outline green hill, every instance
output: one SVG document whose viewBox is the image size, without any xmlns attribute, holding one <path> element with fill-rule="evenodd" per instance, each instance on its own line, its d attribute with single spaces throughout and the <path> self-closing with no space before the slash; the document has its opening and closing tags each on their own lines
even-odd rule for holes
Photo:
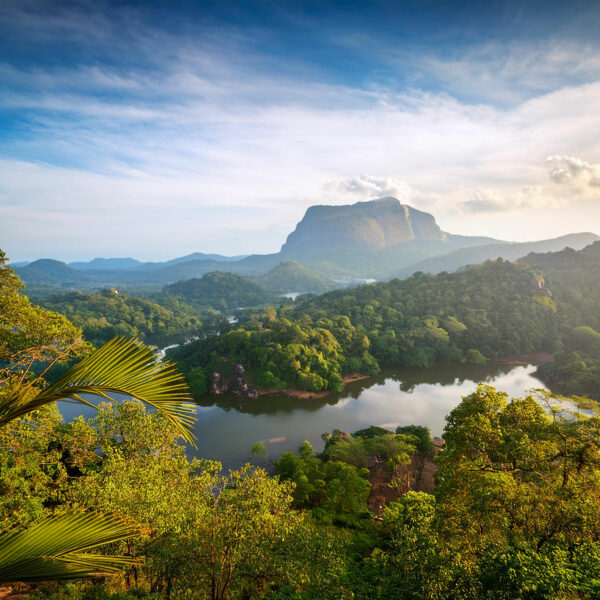
<svg viewBox="0 0 600 600">
<path fill-rule="evenodd" d="M 553 294 L 553 299 L 557 306 L 561 316 L 560 340 L 562 344 L 561 351 L 557 352 L 553 362 L 542 366 L 539 370 L 540 376 L 550 382 L 560 385 L 570 393 L 585 395 L 600 399 L 600 241 L 578 251 L 568 248 L 559 253 L 531 254 L 520 260 L 544 271 Z"/>
<path fill-rule="evenodd" d="M 180 306 L 168 308 L 147 300 L 122 294 L 114 290 L 105 290 L 99 293 L 88 294 L 77 291 L 57 294 L 37 300 L 44 307 L 64 315 L 82 330 L 86 339 L 98 346 L 106 342 L 116 335 L 139 338 L 147 343 L 161 347 L 184 341 L 196 333 L 201 324 L 198 317 L 187 312 Z"/>
<path fill-rule="evenodd" d="M 215 271 L 206 274 L 202 277 L 185 280 L 165 286 L 162 292 L 174 295 L 189 303 L 198 306 L 209 306 L 219 310 L 261 305 L 274 299 L 272 294 L 253 282 L 241 276 L 231 273 Z"/>
<path fill-rule="evenodd" d="M 310 292 L 321 293 L 338 287 L 334 281 L 322 275 L 303 266 L 292 260 L 288 260 L 280 263 L 263 275 L 256 278 L 255 281 L 264 288 L 276 293 L 301 292 Z"/>
<path fill-rule="evenodd" d="M 70 267 L 63 262 L 51 259 L 39 259 L 23 267 L 18 267 L 13 270 L 27 283 L 50 283 L 54 284 L 71 283 L 85 283 L 91 280 L 90 276 L 76 269 Z"/>
<path fill-rule="evenodd" d="M 225 335 L 212 337 L 183 346 L 172 352 L 172 356 L 186 372 L 195 368 L 225 372 L 241 360 L 260 385 L 295 387 L 311 391 L 340 390 L 343 375 L 353 373 L 376 374 L 381 366 L 429 366 L 437 362 L 466 361 L 474 363 L 548 348 L 555 336 L 559 322 L 555 307 L 540 275 L 531 266 L 497 260 L 454 274 L 427 275 L 329 292 L 303 304 L 294 311 L 287 307 L 276 313 L 258 311 Z"/>
<path fill-rule="evenodd" d="M 568 247 L 578 250 L 600 239 L 596 234 L 586 232 L 570 234 L 556 238 L 531 242 L 515 243 L 499 243 L 479 245 L 473 247 L 461 248 L 443 255 L 432 257 L 410 265 L 396 272 L 396 277 L 405 278 L 416 272 L 422 272 L 434 274 L 445 271 L 452 272 L 464 266 L 479 264 L 487 260 L 494 260 L 501 257 L 505 260 L 514 261 L 528 253 L 535 252 L 556 252 Z"/>
</svg>

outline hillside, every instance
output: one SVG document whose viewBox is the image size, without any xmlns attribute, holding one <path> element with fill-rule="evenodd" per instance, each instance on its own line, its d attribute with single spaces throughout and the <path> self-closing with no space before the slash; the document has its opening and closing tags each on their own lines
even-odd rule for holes
<svg viewBox="0 0 600 600">
<path fill-rule="evenodd" d="M 88 275 L 70 267 L 63 262 L 51 259 L 40 259 L 22 267 L 15 267 L 15 271 L 26 283 L 51 283 L 55 284 L 72 283 L 85 283 L 90 281 L 91 279 Z"/>
<path fill-rule="evenodd" d="M 561 386 L 570 393 L 590 396 L 600 400 L 600 241 L 578 251 L 568 248 L 559 253 L 531 254 L 520 260 L 542 270 L 546 274 L 553 291 L 553 298 L 563 318 L 561 332 L 562 350 L 556 354 L 553 362 L 540 367 L 539 375 L 547 381 Z"/>
<path fill-rule="evenodd" d="M 282 294 L 290 292 L 310 292 L 321 293 L 339 287 L 334 281 L 291 260 L 287 260 L 280 263 L 263 275 L 259 276 L 255 280 L 260 286 L 270 291 Z"/>
<path fill-rule="evenodd" d="M 231 273 L 215 271 L 206 274 L 201 278 L 195 278 L 168 285 L 163 288 L 164 293 L 174 295 L 195 306 L 209 306 L 219 310 L 261 305 L 274 299 L 272 294 L 253 282 L 241 276 Z"/>
<path fill-rule="evenodd" d="M 68 264 L 69 267 L 80 270 L 90 270 L 94 271 L 101 270 L 129 270 L 134 269 L 143 264 L 142 262 L 132 258 L 94 258 L 93 260 L 86 262 L 73 262 Z"/>
<path fill-rule="evenodd" d="M 583 325 L 588 325 L 600 331 L 600 240 L 578 251 L 571 248 L 566 248 L 560 252 L 548 253 L 531 253 L 519 260 L 543 271 L 547 277 L 548 283 L 552 286 L 553 298 L 558 306 L 564 307 L 565 318 L 570 326 L 575 327 Z"/>
<path fill-rule="evenodd" d="M 499 243 L 480 245 L 474 247 L 462 248 L 441 256 L 436 256 L 413 264 L 399 271 L 394 275 L 400 278 L 405 278 L 416 272 L 422 272 L 434 274 L 445 271 L 452 272 L 464 266 L 478 264 L 488 260 L 493 260 L 499 258 L 506 260 L 513 261 L 531 252 L 556 252 L 568 247 L 578 250 L 600 239 L 598 235 L 591 233 L 586 232 L 570 234 L 556 238 L 538 241 L 518 243 Z"/>
<path fill-rule="evenodd" d="M 114 290 L 105 290 L 99 293 L 87 294 L 77 291 L 58 294 L 36 300 L 40 305 L 63 315 L 76 325 L 81 328 L 86 339 L 98 347 L 118 335 L 140 339 L 147 343 L 161 347 L 176 343 L 180 343 L 193 336 L 202 324 L 196 315 L 188 314 L 181 305 L 171 309 L 150 301 L 135 297 L 125 295 Z"/>
<path fill-rule="evenodd" d="M 463 272 L 433 276 L 422 275 L 400 280 L 329 292 L 303 304 L 295 310 L 282 309 L 279 315 L 256 313 L 226 335 L 212 337 L 181 347 L 170 354 L 185 371 L 200 368 L 207 372 L 218 371 L 228 376 L 232 365 L 241 360 L 260 385 L 290 387 L 313 391 L 338 391 L 342 385 L 342 376 L 349 373 L 376 374 L 382 366 L 429 366 L 437 362 L 464 361 L 477 363 L 495 358 L 547 349 L 555 338 L 559 320 L 550 293 L 537 271 L 528 265 L 500 261 L 491 261 Z"/>
<path fill-rule="evenodd" d="M 357 279 L 374 279 L 385 280 L 395 277 L 404 278 L 417 271 L 432 272 L 453 271 L 463 266 L 501 257 L 508 260 L 514 260 L 530 252 L 544 252 L 561 250 L 568 245 L 578 250 L 600 238 L 593 233 L 578 233 L 538 242 L 510 243 L 479 236 L 464 236 L 443 232 L 432 215 L 403 204 L 394 198 L 388 197 L 371 201 L 339 206 L 311 206 L 278 253 L 228 257 L 216 254 L 193 253 L 164 262 L 141 263 L 134 259 L 95 259 L 87 263 L 71 263 L 76 269 L 57 261 L 38 261 L 17 270 L 26 282 L 74 288 L 85 287 L 135 286 L 158 287 L 185 279 L 198 278 L 212 271 L 228 272 L 255 278 L 262 276 L 283 261 L 291 260 L 329 279 L 349 283 Z M 281 291 L 297 286 L 283 283 L 276 290 Z M 320 283 L 318 290 L 328 289 Z"/>
</svg>

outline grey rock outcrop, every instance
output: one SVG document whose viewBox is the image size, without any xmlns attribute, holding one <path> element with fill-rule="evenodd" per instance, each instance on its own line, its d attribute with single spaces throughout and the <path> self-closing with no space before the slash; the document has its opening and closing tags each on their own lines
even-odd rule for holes
<svg viewBox="0 0 600 600">
<path fill-rule="evenodd" d="M 390 196 L 376 200 L 341 206 L 329 206 L 319 205 L 310 207 L 282 247 L 281 254 L 286 257 L 295 257 L 302 258 L 316 251 L 358 249 L 376 251 L 407 242 L 416 241 L 445 241 L 446 235 L 440 228 L 432 215 L 415 209 Z"/>
</svg>

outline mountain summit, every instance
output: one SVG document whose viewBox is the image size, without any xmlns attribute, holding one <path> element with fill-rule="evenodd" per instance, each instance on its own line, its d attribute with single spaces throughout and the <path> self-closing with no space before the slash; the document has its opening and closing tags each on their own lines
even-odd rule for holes
<svg viewBox="0 0 600 600">
<path fill-rule="evenodd" d="M 362 251 L 379 251 L 395 245 L 413 241 L 445 241 L 446 235 L 439 227 L 432 215 L 415 209 L 392 197 L 385 197 L 376 200 L 361 202 L 352 205 L 332 206 L 319 205 L 310 207 L 282 247 L 281 252 L 283 256 L 305 256 L 309 254 L 320 254 L 324 252 L 357 250 Z"/>
</svg>

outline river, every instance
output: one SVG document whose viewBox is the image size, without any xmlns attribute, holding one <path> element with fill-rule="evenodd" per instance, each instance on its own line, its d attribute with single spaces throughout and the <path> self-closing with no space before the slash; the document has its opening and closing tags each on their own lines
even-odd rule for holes
<svg viewBox="0 0 600 600">
<path fill-rule="evenodd" d="M 415 424 L 428 426 L 435 437 L 442 434 L 446 415 L 460 402 L 461 397 L 472 392 L 480 380 L 515 397 L 526 395 L 530 389 L 545 387 L 534 375 L 536 366 L 495 363 L 484 365 L 439 365 L 425 369 L 396 369 L 384 371 L 375 377 L 347 384 L 343 392 L 320 399 L 294 399 L 282 394 L 263 396 L 255 400 L 239 400 L 232 396 L 217 397 L 207 396 L 199 403 L 194 433 L 197 437 L 197 450 L 190 448 L 188 455 L 219 460 L 227 467 L 236 467 L 251 459 L 250 447 L 257 441 L 264 441 L 270 459 L 288 450 L 296 450 L 304 439 L 310 441 L 317 452 L 323 448 L 321 433 L 337 428 L 350 432 L 373 425 L 394 429 L 399 425 Z M 95 410 L 79 404 L 60 402 L 59 407 L 66 422 L 79 415 L 92 416 Z"/>
</svg>

